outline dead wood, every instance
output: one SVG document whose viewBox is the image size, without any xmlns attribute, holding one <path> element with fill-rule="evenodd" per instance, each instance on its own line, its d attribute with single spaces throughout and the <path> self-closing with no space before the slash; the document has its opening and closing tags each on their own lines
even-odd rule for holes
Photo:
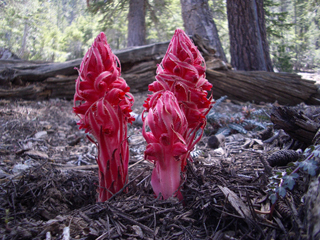
<svg viewBox="0 0 320 240">
<path fill-rule="evenodd" d="M 226 95 L 231 99 L 242 101 L 267 102 L 273 102 L 277 101 L 282 104 L 294 105 L 303 102 L 310 104 L 320 104 L 320 94 L 317 93 L 318 89 L 314 81 L 302 79 L 298 74 L 265 72 L 259 71 L 255 72 L 235 71 L 230 70 L 231 66 L 221 60 L 214 57 L 215 50 L 209 47 L 205 41 L 197 36 L 192 38 L 206 60 L 207 72 L 207 78 L 213 85 L 213 97 L 216 98 Z M 80 66 L 82 59 L 76 59 L 62 63 L 47 63 L 31 62 L 20 60 L 0 60 L 0 85 L 1 87 L 0 98 L 7 99 L 32 99 L 61 98 L 72 99 L 74 94 L 74 82 L 77 77 L 77 72 L 75 68 Z M 164 42 L 120 50 L 114 52 L 120 60 L 122 69 L 122 77 L 125 78 L 132 92 L 139 92 L 147 90 L 149 84 L 155 80 L 156 69 L 162 58 L 166 52 L 169 42 Z M 35 87 L 28 87 L 31 83 Z"/>
<path fill-rule="evenodd" d="M 10 60 L 8 61 L 4 60 L 0 60 L 0 85 L 4 85 L 7 86 L 11 84 L 15 81 L 20 81 L 23 83 L 28 83 L 41 82 L 49 77 L 53 77 L 57 75 L 71 75 L 78 74 L 74 68 L 80 65 L 82 59 L 77 59 L 75 60 L 69 61 L 62 63 L 45 63 L 29 62 L 17 60 Z"/>
<path fill-rule="evenodd" d="M 75 68 L 79 67 L 82 59 L 77 59 L 61 63 L 46 63 L 30 62 L 22 60 L 0 60 L 0 85 L 4 86 L 8 86 L 18 80 L 23 83 L 32 82 L 41 82 L 50 77 L 55 77 L 58 75 L 63 75 L 68 76 L 73 75 L 77 75 L 77 72 Z M 156 62 L 160 62 L 166 51 L 169 42 L 165 42 L 163 43 L 158 43 L 144 46 L 129 48 L 117 51 L 114 52 L 120 60 L 124 72 L 131 69 L 134 66 L 142 62 L 151 61 L 153 64 L 153 69 L 156 68 Z M 142 68 L 138 68 L 136 73 L 140 73 Z M 148 71 L 149 67 L 143 70 Z"/>
<path fill-rule="evenodd" d="M 317 93 L 317 87 L 313 81 L 302 79 L 298 74 L 284 73 L 279 73 L 259 71 L 252 71 L 248 72 L 244 71 L 216 71 L 211 69 L 207 69 L 207 78 L 213 85 L 213 95 L 216 99 L 226 94 L 231 99 L 242 101 L 253 101 L 258 103 L 263 102 L 273 102 L 278 101 L 278 103 L 283 104 L 294 105 L 303 102 L 311 104 L 320 104 L 320 97 Z"/>
<path fill-rule="evenodd" d="M 271 113 L 270 118 L 273 123 L 275 128 L 282 129 L 294 139 L 299 141 L 303 143 L 307 146 L 311 145 L 316 134 L 320 126 L 320 123 L 312 120 L 301 111 L 299 111 L 291 107 L 273 107 Z"/>
</svg>

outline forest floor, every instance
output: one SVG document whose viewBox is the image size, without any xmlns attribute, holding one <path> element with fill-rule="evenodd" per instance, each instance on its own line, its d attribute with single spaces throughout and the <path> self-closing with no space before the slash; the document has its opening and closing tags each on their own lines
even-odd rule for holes
<svg viewBox="0 0 320 240">
<path fill-rule="evenodd" d="M 277 201 L 274 213 L 269 215 L 271 204 L 268 191 L 270 181 L 261 160 L 268 158 L 271 153 L 293 145 L 290 137 L 279 130 L 274 130 L 269 119 L 272 104 L 258 104 L 234 102 L 226 99 L 214 108 L 210 122 L 206 127 L 203 137 L 192 154 L 193 162 L 188 162 L 186 175 L 181 191 L 184 197 L 183 203 L 176 199 L 160 200 L 155 198 L 150 183 L 152 164 L 144 160 L 145 141 L 141 133 L 141 126 L 138 122 L 129 126 L 130 159 L 127 192 L 121 192 L 105 203 L 97 203 L 98 170 L 95 158 L 97 151 L 95 145 L 88 140 L 84 131 L 79 131 L 76 123 L 79 119 L 72 112 L 72 101 L 56 99 L 45 101 L 17 101 L 0 100 L 0 239 L 197 239 L 304 239 L 306 229 L 300 226 L 305 217 L 303 204 L 301 200 L 308 187 L 308 177 L 301 173 L 293 190 L 288 192 L 285 198 Z M 209 148 L 208 143 L 209 136 L 222 131 L 226 136 L 219 148 Z M 136 93 L 133 112 L 142 113 L 142 105 L 148 93 Z M 289 167 L 272 168 L 273 173 Z M 307 105 L 299 104 L 300 109 L 308 109 Z"/>
</svg>

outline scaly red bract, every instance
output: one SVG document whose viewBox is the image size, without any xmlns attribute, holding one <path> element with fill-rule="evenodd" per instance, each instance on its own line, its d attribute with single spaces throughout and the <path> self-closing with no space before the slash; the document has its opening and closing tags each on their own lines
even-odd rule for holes
<svg viewBox="0 0 320 240">
<path fill-rule="evenodd" d="M 172 196 L 177 196 L 181 201 L 182 197 L 179 187 L 181 182 L 180 172 L 181 174 L 181 166 L 185 164 L 188 150 L 186 142 L 183 136 L 188 127 L 187 120 L 184 113 L 180 108 L 177 100 L 173 93 L 165 90 L 157 101 L 156 105 L 149 109 L 149 112 L 143 124 L 143 135 L 148 144 L 145 153 L 145 158 L 154 163 L 155 165 L 152 175 L 151 182 L 154 191 L 157 196 L 161 193 L 163 198 L 166 199 Z M 147 126 L 149 127 L 150 131 L 146 131 Z"/>
<path fill-rule="evenodd" d="M 124 79 L 120 77 L 121 70 L 119 60 L 112 52 L 104 33 L 100 33 L 94 41 L 91 47 L 85 55 L 78 70 L 79 76 L 76 81 L 76 92 L 74 98 L 74 112 L 80 117 L 79 128 L 93 135 L 97 141 L 98 153 L 97 161 L 99 168 L 99 194 L 98 201 L 101 202 L 108 200 L 112 195 L 122 189 L 127 181 L 129 156 L 129 149 L 127 139 L 127 122 L 131 123 L 134 119 L 130 115 L 131 110 L 134 100 L 133 96 L 129 93 L 130 89 Z"/>
<path fill-rule="evenodd" d="M 168 47 L 168 49 L 161 63 L 157 69 L 156 81 L 149 85 L 149 91 L 153 92 L 153 94 L 149 96 L 144 106 L 146 111 L 148 111 L 150 107 L 155 105 L 157 100 L 162 93 L 166 90 L 173 92 L 177 99 L 181 108 L 185 113 L 188 123 L 188 132 L 184 135 L 192 137 L 187 141 L 189 144 L 189 150 L 192 150 L 195 144 L 199 141 L 201 137 L 195 139 L 195 134 L 199 129 L 203 129 L 206 124 L 206 116 L 212 106 L 212 98 L 207 98 L 208 92 L 211 90 L 212 86 L 205 77 L 205 62 L 200 52 L 183 30 L 177 29 Z"/>
<path fill-rule="evenodd" d="M 149 85 L 149 91 L 153 92 L 153 94 L 149 95 L 144 105 L 146 112 L 150 112 L 150 110 L 154 109 L 157 103 L 164 93 L 165 92 L 169 91 L 173 93 L 177 100 L 180 108 L 186 117 L 187 123 L 187 129 L 181 134 L 187 146 L 187 158 L 189 158 L 189 154 L 193 149 L 196 143 L 201 139 L 206 122 L 206 114 L 210 111 L 213 102 L 212 97 L 207 98 L 208 92 L 211 90 L 212 86 L 205 77 L 205 62 L 200 52 L 183 30 L 177 29 L 168 47 L 168 49 L 160 65 L 158 65 L 156 79 L 157 80 Z M 186 161 L 182 161 L 181 170 L 183 173 L 185 170 Z"/>
</svg>

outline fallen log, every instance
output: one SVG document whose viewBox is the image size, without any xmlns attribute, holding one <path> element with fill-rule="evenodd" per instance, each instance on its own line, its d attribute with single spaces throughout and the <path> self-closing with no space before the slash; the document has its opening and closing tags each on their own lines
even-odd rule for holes
<svg viewBox="0 0 320 240">
<path fill-rule="evenodd" d="M 54 77 L 58 75 L 64 75 L 68 76 L 78 74 L 75 68 L 79 68 L 82 58 L 60 63 L 43 63 L 21 60 L 0 60 L 0 85 L 5 86 L 9 86 L 13 83 L 18 80 L 23 83 L 30 82 L 41 82 L 50 77 Z M 166 51 L 169 42 L 164 42 L 144 46 L 134 47 L 116 51 L 115 52 L 121 63 L 123 71 L 130 70 L 134 66 L 143 62 L 151 61 L 153 63 L 156 61 L 154 68 L 156 67 L 156 64 L 160 62 Z"/>
<path fill-rule="evenodd" d="M 11 89 L 1 89 L 0 87 L 0 99 L 15 99 L 36 100 L 47 99 L 49 95 L 50 97 L 51 92 L 44 87 L 39 84 L 32 84 L 34 85 L 30 85 Z"/>
<path fill-rule="evenodd" d="M 264 102 L 273 102 L 277 101 L 279 104 L 294 105 L 304 102 L 308 104 L 312 104 L 316 105 L 320 104 L 320 96 L 318 93 L 318 86 L 314 85 L 317 82 L 304 79 L 302 79 L 300 75 L 289 73 L 279 73 L 259 71 L 218 71 L 207 69 L 207 78 L 213 85 L 213 95 L 216 99 L 226 94 L 231 99 L 242 101 L 253 101 L 257 103 Z"/>
<path fill-rule="evenodd" d="M 37 82 L 41 82 L 50 77 L 54 77 L 57 75 L 74 75 L 78 73 L 74 68 L 79 66 L 81 62 L 81 59 L 77 59 L 75 60 L 69 61 L 62 63 L 44 63 L 30 62 L 18 60 L 10 60 L 8 61 L 4 60 L 0 60 L 0 86 L 9 86 L 17 82 L 21 84 L 33 83 Z"/>
<path fill-rule="evenodd" d="M 213 85 L 213 97 L 217 99 L 225 95 L 230 99 L 260 103 L 261 102 L 273 102 L 278 101 L 279 104 L 295 105 L 302 102 L 316 105 L 320 104 L 320 95 L 314 81 L 307 80 L 296 74 L 263 72 L 262 71 L 252 72 L 236 71 L 230 70 L 230 66 L 222 61 L 213 57 L 214 51 L 209 49 L 203 41 L 198 38 L 194 38 L 197 45 L 206 60 L 207 70 L 206 74 L 207 78 Z M 17 60 L 0 60 L 0 98 L 9 99 L 20 98 L 29 100 L 34 99 L 60 98 L 73 99 L 74 91 L 74 81 L 77 77 L 77 72 L 75 67 L 79 67 L 82 59 L 77 59 L 63 63 L 46 63 L 32 62 Z M 121 63 L 122 71 L 122 77 L 125 78 L 133 93 L 136 92 L 147 91 L 149 84 L 155 80 L 156 69 L 167 49 L 168 42 L 167 42 L 131 48 L 115 51 Z M 35 87 L 28 87 L 31 83 Z"/>
<path fill-rule="evenodd" d="M 312 144 L 314 140 L 319 128 L 320 128 L 320 124 L 316 117 L 315 120 L 308 116 L 302 111 L 296 109 L 292 107 L 285 107 L 277 106 L 279 107 L 274 106 L 271 111 L 270 118 L 274 125 L 274 128 L 278 129 L 282 129 L 294 139 L 299 141 L 306 146 L 308 146 Z M 313 112 L 315 113 L 309 115 L 313 116 L 318 116 L 318 110 Z"/>
</svg>

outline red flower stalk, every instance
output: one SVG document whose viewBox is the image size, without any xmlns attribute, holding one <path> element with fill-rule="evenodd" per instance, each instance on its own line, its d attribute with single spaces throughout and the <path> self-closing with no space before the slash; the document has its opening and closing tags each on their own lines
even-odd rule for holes
<svg viewBox="0 0 320 240">
<path fill-rule="evenodd" d="M 181 166 L 185 165 L 188 150 L 186 142 L 183 135 L 187 130 L 188 125 L 187 120 L 183 112 L 180 108 L 177 100 L 173 93 L 169 91 L 164 91 L 157 101 L 156 105 L 150 108 L 143 125 L 143 135 L 148 144 L 145 153 L 145 158 L 156 164 L 152 174 L 151 183 L 157 197 L 161 191 L 164 200 L 172 196 L 176 196 L 181 200 L 182 196 L 179 190 L 181 179 L 180 175 L 181 171 Z M 150 132 L 146 132 L 146 126 L 148 125 Z"/>
<path fill-rule="evenodd" d="M 153 94 L 149 95 L 144 105 L 146 111 L 153 112 L 162 96 L 169 91 L 173 93 L 177 101 L 180 108 L 184 114 L 187 121 L 186 130 L 181 133 L 181 138 L 185 143 L 188 151 L 181 153 L 184 160 L 180 161 L 181 172 L 185 172 L 186 159 L 188 158 L 196 143 L 200 141 L 206 124 L 206 116 L 212 106 L 212 97 L 207 98 L 208 92 L 213 87 L 205 78 L 205 62 L 200 52 L 183 30 L 177 29 L 168 47 L 168 49 L 161 63 L 157 69 L 156 81 L 149 85 L 149 89 Z M 156 176 L 152 176 L 152 183 L 155 193 L 160 192 L 155 189 L 155 180 L 158 175 L 160 183 L 167 180 L 161 177 L 170 175 L 162 172 Z M 145 153 L 147 159 L 155 161 L 155 171 L 167 171 L 165 167 L 161 167 L 157 166 L 159 161 L 150 158 L 148 152 L 149 144 Z M 166 191 L 166 186 L 162 185 L 161 192 Z M 164 161 L 168 165 L 169 159 Z M 158 118 L 163 118 L 159 113 Z M 196 135 L 200 129 L 200 135 Z M 157 119 L 158 122 L 165 121 Z M 147 124 L 150 125 L 150 119 Z M 164 198 L 168 197 L 167 194 Z"/>
<path fill-rule="evenodd" d="M 97 141 L 98 155 L 97 161 L 99 168 L 99 194 L 98 201 L 101 202 L 108 200 L 112 195 L 122 189 L 127 181 L 129 154 L 129 148 L 127 138 L 127 122 L 131 123 L 134 119 L 130 115 L 132 105 L 134 101 L 133 97 L 129 92 L 130 88 L 120 76 L 121 69 L 119 60 L 112 52 L 104 33 L 100 33 L 84 57 L 78 70 L 79 76 L 76 81 L 76 92 L 74 98 L 74 111 L 80 118 L 78 124 L 80 129 L 83 129 L 93 135 Z M 94 141 L 88 136 L 89 140 Z"/>
<path fill-rule="evenodd" d="M 177 99 L 180 107 L 184 112 L 188 122 L 188 130 L 184 135 L 187 141 L 189 150 L 192 150 L 196 143 L 201 139 L 204 128 L 206 124 L 206 116 L 212 106 L 212 97 L 207 98 L 208 92 L 211 90 L 212 86 L 205 77 L 205 62 L 200 52 L 183 30 L 177 29 L 168 47 L 168 49 L 160 65 L 158 66 L 157 71 L 156 81 L 149 85 L 149 91 L 153 92 L 153 94 L 149 96 L 144 105 L 146 111 L 156 104 L 157 100 L 162 94 L 166 90 L 173 92 Z M 202 129 L 201 134 L 195 139 L 196 134 L 199 129 Z"/>
</svg>

